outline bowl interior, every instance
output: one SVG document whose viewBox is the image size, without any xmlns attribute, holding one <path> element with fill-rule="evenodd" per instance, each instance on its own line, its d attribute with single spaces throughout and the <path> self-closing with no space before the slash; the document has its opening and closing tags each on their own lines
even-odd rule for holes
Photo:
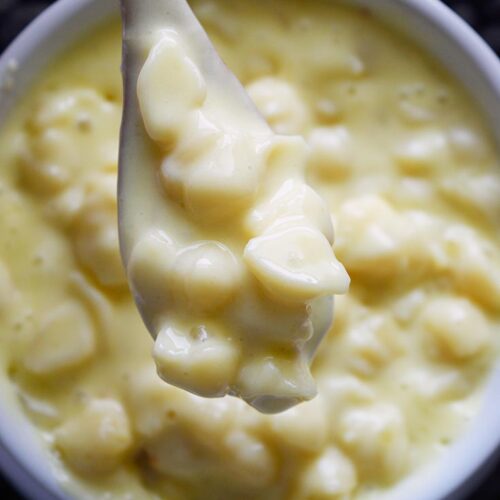
<svg viewBox="0 0 500 500">
<path fill-rule="evenodd" d="M 491 130 L 500 146 L 500 63 L 496 56 L 466 24 L 437 0 L 377 0 L 375 14 L 416 42 L 435 57 L 466 86 L 489 121 Z M 118 15 L 118 4 L 113 0 L 61 0 L 45 12 L 21 34 L 0 59 L 0 79 L 13 76 L 15 83 L 13 90 L 2 93 L 0 101 L 0 123 L 44 67 L 67 47 L 109 16 Z M 452 446 L 442 460 L 420 470 L 387 494 L 387 498 L 393 500 L 404 498 L 423 500 L 446 498 L 458 499 L 474 484 L 472 477 L 479 478 L 478 470 L 485 471 L 484 464 L 492 458 L 500 442 L 500 416 L 496 401 L 500 392 L 500 361 L 490 377 L 480 412 L 462 438 Z M 23 413 L 14 389 L 6 380 L 0 380 L 2 403 L 0 410 L 0 465 L 27 497 L 39 500 L 70 498 L 59 485 L 69 482 L 69 478 L 57 465 L 55 458 L 50 456 L 40 434 L 34 430 Z M 373 0 L 343 0 L 349 4 L 359 5 L 373 9 Z M 11 61 L 15 61 L 19 69 L 11 76 Z M 77 492 L 79 486 L 72 485 L 72 491 Z"/>
</svg>

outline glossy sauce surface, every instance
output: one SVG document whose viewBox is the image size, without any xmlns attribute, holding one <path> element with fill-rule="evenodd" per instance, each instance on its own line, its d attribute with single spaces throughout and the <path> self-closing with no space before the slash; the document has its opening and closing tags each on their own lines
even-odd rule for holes
<svg viewBox="0 0 500 500">
<path fill-rule="evenodd" d="M 497 356 L 500 308 L 499 215 L 500 174 L 497 153 L 473 101 L 430 58 L 375 19 L 377 14 L 333 6 L 326 2 L 217 0 L 191 3 L 223 58 L 245 86 L 275 132 L 302 135 L 311 148 L 303 176 L 326 199 L 336 227 L 335 252 L 353 279 L 350 294 L 336 301 L 336 320 L 311 368 L 318 385 L 318 397 L 277 416 L 264 416 L 234 398 L 205 400 L 167 385 L 158 378 L 151 355 L 152 344 L 129 294 L 118 251 L 115 189 L 121 98 L 119 26 L 108 26 L 59 60 L 26 97 L 1 133 L 0 213 L 0 353 L 2 370 L 19 391 L 20 400 L 52 450 L 63 485 L 87 498 L 270 499 L 382 498 L 383 492 L 422 465 L 438 458 L 463 431 L 478 409 L 484 380 Z"/>
<path fill-rule="evenodd" d="M 316 396 L 316 386 L 309 369 L 312 358 L 332 323 L 333 295 L 347 293 L 350 279 L 332 251 L 334 232 L 330 213 L 324 200 L 306 183 L 305 173 L 309 150 L 305 139 L 298 135 L 279 135 L 272 131 L 235 77 L 227 71 L 202 31 L 203 45 L 195 43 L 197 21 L 184 2 L 174 3 L 168 15 L 163 17 L 164 0 L 145 0 L 140 3 L 124 3 L 124 59 L 125 103 L 121 134 L 119 178 L 119 222 L 122 250 L 130 284 L 143 319 L 155 340 L 154 359 L 162 380 L 203 397 L 237 396 L 264 413 L 278 413 Z"/>
</svg>

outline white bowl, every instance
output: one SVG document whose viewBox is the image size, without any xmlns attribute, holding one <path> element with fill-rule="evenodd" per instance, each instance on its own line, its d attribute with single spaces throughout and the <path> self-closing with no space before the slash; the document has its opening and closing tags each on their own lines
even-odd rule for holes
<svg viewBox="0 0 500 500">
<path fill-rule="evenodd" d="M 496 56 L 470 27 L 438 0 L 343 0 L 347 3 L 365 6 L 372 9 L 376 4 L 376 15 L 403 32 L 439 60 L 467 87 L 489 122 L 498 144 L 500 144 L 500 63 Z M 10 91 L 0 90 L 0 124 L 4 121 L 7 113 L 44 67 L 68 46 L 106 18 L 118 14 L 118 4 L 113 0 L 59 0 L 32 23 L 7 50 L 0 59 L 0 81 L 15 83 Z M 497 403 L 500 392 L 500 361 L 490 377 L 481 410 L 463 436 L 440 461 L 431 464 L 404 481 L 388 494 L 388 498 L 396 500 L 437 500 L 447 498 L 455 500 L 461 498 L 482 478 L 500 446 L 500 414 Z M 35 431 L 23 414 L 13 387 L 4 378 L 0 383 L 0 468 L 29 499 L 38 500 L 68 499 L 78 495 L 76 488 L 70 496 L 61 486 L 69 479 L 48 452 L 39 433 Z"/>
</svg>

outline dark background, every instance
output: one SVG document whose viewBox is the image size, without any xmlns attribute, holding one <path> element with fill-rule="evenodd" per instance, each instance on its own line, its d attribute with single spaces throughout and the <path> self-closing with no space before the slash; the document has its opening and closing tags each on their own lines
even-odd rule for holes
<svg viewBox="0 0 500 500">
<path fill-rule="evenodd" d="M 445 2 L 454 9 L 482 35 L 500 56 L 500 0 L 446 0 Z M 54 1 L 52 0 L 0 0 L 0 53 L 8 44 L 32 19 Z M 484 481 L 468 500 L 500 500 L 500 464 Z M 2 477 L 0 472 L 0 500 L 23 500 Z"/>
</svg>

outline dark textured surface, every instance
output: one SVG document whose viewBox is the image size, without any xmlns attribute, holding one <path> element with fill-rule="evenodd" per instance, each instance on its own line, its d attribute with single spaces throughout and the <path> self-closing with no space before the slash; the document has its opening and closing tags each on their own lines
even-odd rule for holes
<svg viewBox="0 0 500 500">
<path fill-rule="evenodd" d="M 445 2 L 453 8 L 478 31 L 496 51 L 500 56 L 500 0 L 449 0 Z M 45 8 L 53 2 L 49 0 L 0 0 L 0 51 L 37 15 Z M 499 465 L 467 500 L 500 500 L 500 466 Z M 21 496 L 17 494 L 0 475 L 0 499 L 5 500 L 22 500 Z"/>
</svg>

